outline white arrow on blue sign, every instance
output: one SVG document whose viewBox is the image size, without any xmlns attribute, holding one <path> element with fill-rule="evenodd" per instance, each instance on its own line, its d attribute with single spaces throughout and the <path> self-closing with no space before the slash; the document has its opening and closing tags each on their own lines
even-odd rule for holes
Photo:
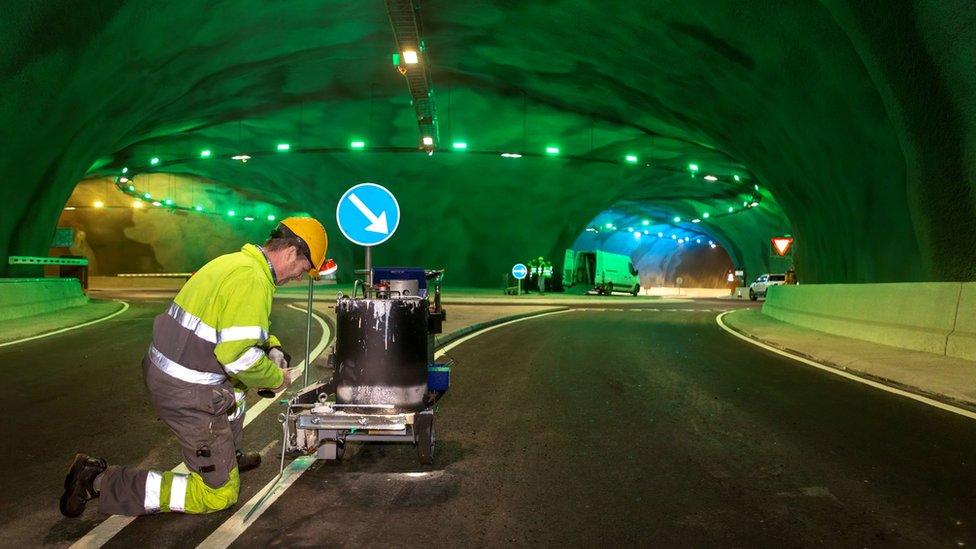
<svg viewBox="0 0 976 549">
<path fill-rule="evenodd" d="M 514 265 L 512 269 L 512 276 L 518 280 L 522 280 L 526 277 L 528 273 L 528 268 L 523 264 L 519 263 Z"/>
<path fill-rule="evenodd" d="M 389 239 L 397 229 L 400 218 L 399 204 L 393 194 L 383 186 L 373 183 L 362 183 L 352 187 L 343 194 L 338 203 L 336 213 L 338 226 L 343 235 L 353 243 L 364 246 L 374 246 L 382 243 Z"/>
</svg>

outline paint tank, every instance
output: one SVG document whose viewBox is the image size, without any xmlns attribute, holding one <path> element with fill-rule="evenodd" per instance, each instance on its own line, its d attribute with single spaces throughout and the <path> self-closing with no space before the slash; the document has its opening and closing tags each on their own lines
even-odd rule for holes
<svg viewBox="0 0 976 549">
<path fill-rule="evenodd" d="M 428 302 L 424 299 L 344 299 L 338 300 L 336 308 L 336 336 L 335 355 L 337 404 L 390 405 L 396 407 L 388 412 L 415 411 L 422 410 L 427 387 L 428 345 Z M 383 413 L 383 410 L 370 410 L 371 413 Z"/>
</svg>

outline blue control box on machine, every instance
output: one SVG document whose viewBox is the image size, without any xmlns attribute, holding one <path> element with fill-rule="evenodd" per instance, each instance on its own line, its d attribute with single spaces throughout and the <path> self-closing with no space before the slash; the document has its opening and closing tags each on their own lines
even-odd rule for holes
<svg viewBox="0 0 976 549">
<path fill-rule="evenodd" d="M 435 363 L 428 366 L 428 389 L 432 391 L 447 391 L 450 384 L 450 366 L 446 364 L 439 364 Z"/>
</svg>

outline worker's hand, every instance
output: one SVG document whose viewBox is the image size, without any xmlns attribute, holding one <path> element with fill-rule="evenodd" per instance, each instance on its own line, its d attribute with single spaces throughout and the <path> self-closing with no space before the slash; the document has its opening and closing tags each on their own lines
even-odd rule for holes
<svg viewBox="0 0 976 549">
<path fill-rule="evenodd" d="M 290 355 L 281 348 L 276 346 L 271 348 L 267 353 L 270 360 L 276 364 L 280 369 L 287 369 L 291 360 Z"/>
<path fill-rule="evenodd" d="M 280 392 L 288 388 L 294 380 L 298 378 L 300 374 L 299 368 L 296 367 L 292 368 L 282 368 L 283 379 L 282 384 L 272 390 L 276 393 Z"/>
</svg>

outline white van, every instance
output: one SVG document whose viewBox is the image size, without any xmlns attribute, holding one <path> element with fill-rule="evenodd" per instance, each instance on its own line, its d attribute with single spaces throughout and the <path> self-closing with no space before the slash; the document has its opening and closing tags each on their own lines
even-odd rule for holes
<svg viewBox="0 0 976 549">
<path fill-rule="evenodd" d="M 579 284 L 591 286 L 601 294 L 608 295 L 615 291 L 631 293 L 636 296 L 640 290 L 640 286 L 638 272 L 628 255 L 616 254 L 600 250 L 590 251 L 584 251 L 566 250 L 563 268 L 563 286 L 569 287 Z"/>
</svg>

